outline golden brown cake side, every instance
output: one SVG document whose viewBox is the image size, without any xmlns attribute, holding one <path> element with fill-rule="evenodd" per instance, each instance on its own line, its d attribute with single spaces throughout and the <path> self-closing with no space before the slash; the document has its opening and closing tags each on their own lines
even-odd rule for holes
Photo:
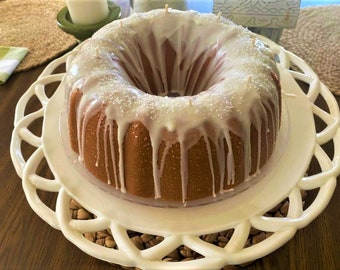
<svg viewBox="0 0 340 270">
<path fill-rule="evenodd" d="M 223 190 L 229 190 L 241 183 L 248 177 L 258 172 L 270 158 L 275 146 L 276 135 L 274 124 L 279 125 L 270 112 L 272 108 L 267 111 L 268 118 L 262 120 L 269 125 L 263 125 L 259 133 L 252 124 L 250 137 L 251 157 L 251 167 L 250 174 L 246 176 L 245 171 L 244 143 L 242 138 L 232 133 L 230 135 L 235 167 L 229 169 L 234 170 L 235 178 L 234 183 L 228 183 L 228 170 L 229 165 L 225 164 L 224 178 L 222 184 L 218 166 L 216 149 L 211 140 L 206 141 L 196 130 L 190 139 L 198 141 L 188 151 L 188 188 L 187 201 L 217 196 L 223 185 Z M 86 132 L 82 135 L 85 141 L 82 149 L 86 168 L 96 177 L 104 183 L 109 184 L 116 188 L 121 188 L 119 179 L 119 159 L 117 135 L 117 126 L 114 122 L 111 134 L 105 125 L 103 115 L 97 114 L 87 121 L 86 127 L 81 127 Z M 153 177 L 152 148 L 149 132 L 141 122 L 132 122 L 129 127 L 124 137 L 124 180 L 127 193 L 146 198 L 155 198 L 155 189 Z M 171 138 L 167 143 L 164 139 L 175 136 L 165 136 L 158 151 L 158 167 L 162 172 L 160 179 L 162 200 L 173 201 L 182 201 L 182 195 L 181 156 L 180 145 Z M 79 145 L 75 112 L 81 95 L 78 89 L 71 97 L 70 102 L 69 126 L 72 149 L 79 154 Z M 228 145 L 224 139 L 224 156 L 228 156 Z M 213 168 L 212 173 L 208 158 L 211 157 Z M 115 146 L 111 150 L 110 139 Z M 238 125 L 234 121 L 231 125 Z M 261 137 L 261 141 L 259 145 L 259 137 Z"/>
</svg>

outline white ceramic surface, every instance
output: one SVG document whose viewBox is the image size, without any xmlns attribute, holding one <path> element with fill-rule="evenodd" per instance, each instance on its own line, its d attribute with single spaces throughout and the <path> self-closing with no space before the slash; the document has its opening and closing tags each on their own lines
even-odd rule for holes
<svg viewBox="0 0 340 270">
<path fill-rule="evenodd" d="M 227 264 L 239 264 L 262 257 L 275 250 L 292 238 L 297 230 L 309 224 L 327 205 L 334 191 L 337 176 L 340 172 L 339 157 L 340 136 L 339 125 L 339 109 L 336 101 L 330 92 L 319 80 L 317 76 L 303 60 L 270 41 L 265 40 L 278 56 L 282 75 L 284 108 L 282 129 L 279 142 L 287 147 L 285 152 L 275 152 L 279 159 L 273 169 L 268 172 L 262 180 L 242 192 L 223 201 L 201 206 L 185 208 L 164 208 L 147 206 L 116 197 L 90 182 L 80 179 L 84 172 L 81 168 L 75 169 L 62 144 L 59 122 L 63 101 L 63 90 L 61 85 L 52 97 L 48 98 L 45 92 L 45 85 L 62 80 L 64 74 L 52 74 L 53 70 L 66 61 L 66 55 L 51 63 L 18 102 L 11 144 L 11 156 L 18 175 L 22 178 L 25 195 L 32 209 L 50 225 L 62 231 L 65 237 L 91 256 L 113 263 L 129 266 L 135 266 L 146 269 L 218 269 Z M 164 240 L 154 247 L 141 251 L 134 246 L 127 234 L 127 230 L 131 230 L 163 236 Z M 181 245 L 185 245 L 204 256 L 204 258 L 192 261 L 172 263 L 161 261 L 165 256 Z M 82 234 L 102 230 L 110 228 L 119 249 L 109 249 L 90 242 Z M 216 232 L 232 228 L 236 230 L 224 249 L 200 240 L 200 235 Z M 71 198 L 75 199 L 91 212 L 98 217 L 92 220 L 73 220 L 70 215 L 69 204 Z M 287 218 L 269 218 L 262 215 L 288 196 L 290 203 Z M 244 248 L 251 227 L 264 231 L 273 232 L 272 236 L 261 242 L 248 248 Z M 300 190 L 309 190 L 321 188 L 315 199 L 307 209 L 303 209 Z M 37 190 L 57 194 L 57 204 L 55 209 L 51 209 L 41 201 L 37 194 Z M 45 157 L 56 179 L 51 180 L 37 175 L 37 167 Z M 41 102 L 41 109 L 26 115 L 25 110 L 29 100 L 35 95 Z M 322 171 L 314 175 L 304 176 L 313 155 L 319 163 Z M 39 137 L 29 130 L 29 124 L 42 117 L 44 121 L 42 125 L 43 135 Z M 21 147 L 24 141 L 37 149 L 25 160 Z M 333 140 L 334 148 L 334 157 L 329 157 L 322 148 L 322 144 Z M 325 123 L 325 128 L 317 133 L 314 127 L 313 113 Z M 328 112 L 321 109 L 314 103 L 318 96 L 322 96 L 329 108 Z M 305 95 L 296 83 L 294 78 L 309 84 L 309 89 Z M 301 71 L 293 71 L 289 69 L 292 65 L 297 66 Z"/>
</svg>

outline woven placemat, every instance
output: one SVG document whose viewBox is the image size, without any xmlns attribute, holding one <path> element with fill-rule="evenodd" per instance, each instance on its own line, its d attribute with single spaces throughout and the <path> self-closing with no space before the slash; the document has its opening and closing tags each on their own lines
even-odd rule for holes
<svg viewBox="0 0 340 270">
<path fill-rule="evenodd" d="M 295 29 L 284 30 L 280 42 L 283 47 L 300 57 L 313 69 L 323 83 L 335 94 L 340 95 L 340 5 L 329 5 L 331 6 L 316 7 L 312 7 L 301 9 L 297 23 L 297 25 Z"/>
<path fill-rule="evenodd" d="M 76 39 L 72 36 L 65 33 L 58 28 L 56 18 L 57 14 L 62 7 L 66 6 L 65 1 L 63 0 L 0 0 L 0 45 L 7 46 L 22 47 L 26 47 L 30 50 L 25 58 L 16 69 L 16 72 L 26 70 L 45 63 L 59 56 L 77 44 Z"/>
</svg>

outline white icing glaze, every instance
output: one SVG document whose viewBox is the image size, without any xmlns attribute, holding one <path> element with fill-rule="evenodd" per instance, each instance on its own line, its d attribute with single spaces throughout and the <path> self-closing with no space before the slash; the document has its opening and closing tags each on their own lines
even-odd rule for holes
<svg viewBox="0 0 340 270">
<path fill-rule="evenodd" d="M 219 194 L 224 192 L 223 184 L 227 165 L 228 169 L 227 181 L 229 186 L 235 182 L 234 159 L 231 144 L 230 131 L 243 139 L 245 155 L 245 176 L 249 177 L 251 165 L 250 125 L 254 125 L 257 131 L 261 130 L 263 123 L 267 125 L 268 111 L 272 114 L 274 134 L 278 133 L 279 111 L 279 96 L 271 73 L 278 74 L 271 52 L 248 31 L 224 19 L 211 14 L 201 14 L 191 11 L 182 12 L 171 10 L 156 10 L 143 14 L 135 14 L 121 21 L 116 21 L 104 27 L 91 38 L 78 47 L 70 57 L 67 67 L 66 88 L 69 92 L 79 88 L 83 94 L 77 112 L 78 136 L 80 159 L 83 160 L 84 138 L 84 130 L 89 119 L 105 108 L 105 113 L 101 120 L 105 119 L 105 130 L 109 132 L 111 139 L 108 143 L 112 152 L 105 146 L 105 161 L 97 160 L 97 164 L 103 161 L 108 168 L 108 155 L 112 156 L 114 164 L 118 163 L 118 173 L 114 165 L 114 175 L 106 171 L 108 184 L 119 182 L 121 191 L 125 193 L 123 146 L 125 134 L 131 122 L 139 121 L 149 130 L 153 153 L 154 198 L 162 198 L 160 183 L 166 154 L 171 144 L 167 145 L 159 167 L 157 159 L 164 129 L 175 133 L 181 149 L 182 201 L 187 201 L 188 163 L 188 150 L 198 141 L 186 140 L 186 136 L 193 130 L 199 130 L 206 143 L 212 175 L 212 196 L 216 196 L 215 191 L 215 183 L 219 183 Z M 215 145 L 220 178 L 218 182 L 215 178 L 209 140 Z M 113 120 L 117 124 L 119 160 L 115 160 L 113 140 Z M 233 119 L 237 120 L 239 128 L 235 128 L 228 123 Z M 99 139 L 107 140 L 105 135 L 101 139 L 97 130 L 97 151 L 99 151 Z M 257 173 L 260 169 L 260 151 L 258 151 Z M 272 111 L 269 101 L 276 105 L 276 109 Z M 261 144 L 260 131 L 258 137 L 258 150 Z M 224 140 L 229 150 L 225 156 Z M 175 55 L 169 52 L 169 46 L 173 48 Z M 204 128 L 204 123 L 210 123 L 209 128 Z M 166 65 L 173 62 L 170 68 Z M 147 69 L 147 61 L 151 68 Z M 164 43 L 169 45 L 166 50 Z M 179 96 L 170 97 L 174 94 Z"/>
</svg>

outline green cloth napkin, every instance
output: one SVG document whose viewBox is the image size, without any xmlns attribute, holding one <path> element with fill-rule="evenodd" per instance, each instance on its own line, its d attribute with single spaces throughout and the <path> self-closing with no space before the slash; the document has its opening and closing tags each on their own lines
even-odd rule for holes
<svg viewBox="0 0 340 270">
<path fill-rule="evenodd" d="M 10 76 L 18 65 L 26 55 L 28 51 L 28 49 L 27 48 L 19 47 L 14 47 L 0 46 L 0 84 L 2 84 L 6 82 L 6 81 Z"/>
</svg>

